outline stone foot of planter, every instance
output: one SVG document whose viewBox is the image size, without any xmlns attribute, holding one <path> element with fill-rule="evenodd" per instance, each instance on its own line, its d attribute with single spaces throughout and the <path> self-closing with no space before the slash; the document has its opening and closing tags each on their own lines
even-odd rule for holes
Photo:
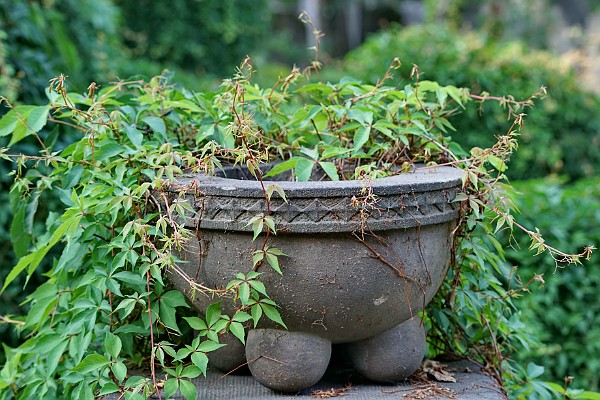
<svg viewBox="0 0 600 400">
<path fill-rule="evenodd" d="M 414 317 L 378 335 L 349 344 L 348 352 L 356 369 L 367 378 L 379 382 L 396 382 L 404 380 L 414 373 L 420 365 L 426 352 L 426 339 L 424 329 L 418 317 Z"/>
<path fill-rule="evenodd" d="M 325 373 L 331 356 L 331 343 L 327 340 L 310 334 L 270 329 L 257 329 L 249 331 L 246 346 L 246 356 L 251 373 L 261 384 L 273 390 L 284 392 L 296 392 L 312 386 L 318 382 Z"/>
<path fill-rule="evenodd" d="M 226 345 L 208 354 L 210 367 L 226 373 L 238 369 L 246 364 L 245 350 L 244 346 L 239 339 L 232 334 L 228 332 L 219 338 L 219 342 Z"/>
</svg>

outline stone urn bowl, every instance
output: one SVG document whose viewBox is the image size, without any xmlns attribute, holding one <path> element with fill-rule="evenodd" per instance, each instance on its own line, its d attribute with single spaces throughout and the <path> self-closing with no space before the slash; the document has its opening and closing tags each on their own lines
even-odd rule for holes
<svg viewBox="0 0 600 400">
<path fill-rule="evenodd" d="M 408 377 L 419 367 L 426 350 L 425 334 L 418 314 L 430 301 L 442 283 L 450 263 L 454 233 L 459 215 L 460 203 L 453 201 L 461 186 L 461 170 L 449 167 L 425 168 L 367 182 L 360 180 L 295 182 L 291 181 L 264 182 L 265 186 L 274 183 L 284 190 L 288 202 L 274 194 L 271 199 L 271 215 L 276 223 L 278 233 L 269 237 L 269 244 L 283 251 L 279 261 L 283 275 L 278 274 L 266 264 L 259 267 L 260 277 L 270 297 L 276 303 L 287 330 L 263 317 L 257 328 L 249 331 L 245 346 L 234 337 L 224 338 L 228 345 L 210 354 L 211 365 L 223 370 L 231 370 L 247 362 L 251 373 L 263 385 L 278 391 L 294 392 L 313 386 L 324 374 L 330 359 L 332 344 L 347 344 L 347 351 L 356 369 L 369 379 L 381 382 L 399 381 Z M 240 168 L 229 168 L 214 176 L 198 175 L 180 181 L 195 212 L 184 223 L 197 233 L 178 257 L 184 260 L 179 266 L 190 279 L 210 288 L 224 288 L 238 273 L 252 270 L 252 253 L 263 244 L 259 237 L 255 242 L 249 220 L 267 209 L 264 193 L 261 184 Z M 213 300 L 201 295 L 193 295 L 188 282 L 172 273 L 171 281 L 202 313 Z M 231 300 L 225 299 L 221 303 L 222 312 L 232 314 L 236 308 Z M 376 202 L 365 208 L 359 200 L 370 192 Z"/>
</svg>

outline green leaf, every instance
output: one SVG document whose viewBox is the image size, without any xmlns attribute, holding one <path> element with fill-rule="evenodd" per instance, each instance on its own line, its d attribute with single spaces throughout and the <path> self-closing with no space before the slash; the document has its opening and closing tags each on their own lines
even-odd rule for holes
<svg viewBox="0 0 600 400">
<path fill-rule="evenodd" d="M 212 340 L 205 340 L 199 345 L 198 350 L 205 353 L 213 351 L 225 346 L 225 344 L 223 344 L 216 342 Z"/>
<path fill-rule="evenodd" d="M 248 302 L 250 295 L 250 291 L 249 284 L 245 283 L 243 283 L 238 286 L 238 294 L 240 301 L 242 305 L 246 305 Z"/>
<path fill-rule="evenodd" d="M 487 159 L 493 167 L 497 170 L 501 172 L 504 172 L 507 168 L 505 161 L 498 157 L 491 155 L 487 157 Z"/>
<path fill-rule="evenodd" d="M 354 152 L 358 152 L 368 140 L 370 135 L 371 128 L 370 126 L 364 127 L 360 127 L 355 131 L 353 141 L 353 148 Z"/>
<path fill-rule="evenodd" d="M 585 391 L 581 393 L 574 396 L 574 399 L 580 400 L 600 400 L 600 393 L 597 392 Z"/>
<path fill-rule="evenodd" d="M 28 328 L 38 329 L 44 321 L 47 316 L 51 313 L 51 310 L 55 308 L 58 294 L 54 293 L 53 295 L 36 297 L 31 308 L 27 314 L 24 327 Z M 37 326 L 37 328 L 32 327 Z"/>
<path fill-rule="evenodd" d="M 108 331 L 105 336 L 104 343 L 104 348 L 106 352 L 110 354 L 113 359 L 116 360 L 120 353 L 122 347 L 122 343 L 120 338 L 116 335 Z"/>
<path fill-rule="evenodd" d="M 279 163 L 274 166 L 267 173 L 263 175 L 263 178 L 272 177 L 270 176 L 275 176 L 283 172 L 288 171 L 296 167 L 297 161 L 303 158 L 295 157 L 288 160 Z"/>
<path fill-rule="evenodd" d="M 99 396 L 104 396 L 113 393 L 119 392 L 121 389 L 113 382 L 107 382 L 102 387 L 99 392 Z"/>
<path fill-rule="evenodd" d="M 113 275 L 113 278 L 126 283 L 133 285 L 141 286 L 145 286 L 146 282 L 145 278 L 138 273 L 137 274 L 130 271 L 122 271 Z"/>
<path fill-rule="evenodd" d="M 341 155 L 349 153 L 351 150 L 344 147 L 331 147 L 327 146 L 323 151 L 321 155 L 321 159 L 325 159 L 333 157 L 337 157 Z"/>
<path fill-rule="evenodd" d="M 191 362 L 201 370 L 203 375 L 207 374 L 206 373 L 207 368 L 209 360 L 206 354 L 202 352 L 195 352 L 191 354 Z"/>
<path fill-rule="evenodd" d="M 250 286 L 259 293 L 267 297 L 266 289 L 263 283 L 259 281 L 255 280 L 250 280 L 252 281 L 249 281 Z"/>
<path fill-rule="evenodd" d="M 317 92 L 323 95 L 324 96 L 326 96 L 332 93 L 334 89 L 332 86 L 322 83 L 314 83 L 312 84 L 307 84 L 300 87 L 295 91 L 300 92 L 307 92 L 312 91 Z"/>
<path fill-rule="evenodd" d="M 269 184 L 266 189 L 267 195 L 269 199 L 270 200 L 274 192 L 277 192 L 282 199 L 287 203 L 287 198 L 286 198 L 284 190 L 278 185 L 274 184 Z"/>
<path fill-rule="evenodd" d="M 205 330 L 208 328 L 205 322 L 201 319 L 197 317 L 183 317 L 183 319 L 187 321 L 190 327 L 195 330 Z"/>
<path fill-rule="evenodd" d="M 267 247 L 267 252 L 274 255 L 279 256 L 284 256 L 286 255 L 284 252 L 277 248 L 273 247 L 269 247 L 268 249 Z"/>
<path fill-rule="evenodd" d="M 197 377 L 201 375 L 203 373 L 202 372 L 201 368 L 195 365 L 191 365 L 186 367 L 185 367 L 181 375 L 180 376 L 184 378 L 187 378 L 192 379 Z"/>
<path fill-rule="evenodd" d="M 135 125 L 127 125 L 125 128 L 125 132 L 127 136 L 132 143 L 136 148 L 140 146 L 142 146 L 141 145 L 143 141 L 143 134 L 140 130 L 139 131 Z"/>
<path fill-rule="evenodd" d="M 31 134 L 39 132 L 46 124 L 50 108 L 47 106 L 18 106 L 9 111 L 0 121 L 0 136 L 6 136 L 12 133 L 11 139 L 9 143 L 9 147 L 13 145 Z"/>
<path fill-rule="evenodd" d="M 463 96 L 460 94 L 464 93 L 462 92 L 458 88 L 454 86 L 449 85 L 444 87 L 444 88 L 450 97 L 451 97 L 463 108 L 465 108 L 463 101 Z"/>
<path fill-rule="evenodd" d="M 300 152 L 311 158 L 311 159 L 316 161 L 317 160 L 319 156 L 319 152 L 317 148 L 312 148 L 314 149 L 304 147 L 302 148 L 301 148 Z"/>
<path fill-rule="evenodd" d="M 34 338 L 35 343 L 33 352 L 39 354 L 45 354 L 49 353 L 53 350 L 60 346 L 62 343 L 67 341 L 67 339 L 58 334 L 49 334 L 40 337 Z M 29 341 L 25 342 L 29 344 Z"/>
<path fill-rule="evenodd" d="M 85 374 L 94 371 L 100 372 L 102 368 L 110 364 L 110 360 L 104 356 L 99 354 L 90 354 L 83 359 L 77 366 L 73 368 L 73 371 L 78 372 Z"/>
<path fill-rule="evenodd" d="M 38 106 L 33 108 L 29 114 L 27 121 L 28 127 L 34 132 L 38 132 L 46 125 L 50 109 L 50 106 Z"/>
<path fill-rule="evenodd" d="M 154 116 L 150 116 L 143 118 L 143 120 L 142 121 L 146 123 L 153 131 L 158 133 L 162 135 L 162 136 L 166 138 L 166 128 L 164 120 L 162 118 Z"/>
<path fill-rule="evenodd" d="M 272 217 L 270 216 L 265 216 L 264 219 L 264 221 L 268 228 L 270 232 L 276 234 L 276 230 L 275 223 Z"/>
<path fill-rule="evenodd" d="M 179 333 L 180 333 L 176 320 L 176 314 L 175 307 L 189 307 L 184 297 L 181 292 L 174 290 L 170 291 L 165 293 L 160 296 L 160 302 L 159 315 L 163 323 L 168 327 Z"/>
<path fill-rule="evenodd" d="M 191 382 L 186 380 L 180 380 L 180 388 L 181 393 L 186 400 L 197 400 L 198 397 L 197 390 L 196 386 Z"/>
<path fill-rule="evenodd" d="M 195 104 L 189 100 L 186 99 L 182 100 L 167 100 L 162 103 L 163 108 L 179 108 L 181 109 L 199 113 L 203 110 Z M 153 104 L 156 102 L 152 99 L 149 103 Z"/>
<path fill-rule="evenodd" d="M 47 353 L 48 355 L 46 367 L 49 374 L 54 374 L 57 368 L 60 361 L 64 356 L 66 349 L 69 344 L 68 340 L 65 339 L 64 341 L 60 343 L 50 351 Z"/>
<path fill-rule="evenodd" d="M 531 380 L 536 378 L 540 376 L 544 373 L 544 367 L 539 365 L 533 364 L 535 363 L 530 362 L 527 366 L 527 378 Z"/>
<path fill-rule="evenodd" d="M 230 332 L 234 335 L 244 344 L 245 344 L 245 330 L 242 324 L 238 322 L 232 322 L 229 327 Z"/>
<path fill-rule="evenodd" d="M 14 110 L 9 110 L 0 120 L 0 137 L 6 136 L 12 133 L 19 122 L 19 120 Z"/>
<path fill-rule="evenodd" d="M 221 316 L 220 301 L 219 301 L 208 306 L 205 314 L 206 318 L 206 320 L 209 326 L 213 326 L 220 318 Z"/>
<path fill-rule="evenodd" d="M 180 380 L 171 378 L 171 379 L 166 380 L 164 384 L 165 398 L 169 399 L 178 391 L 179 387 L 179 381 Z"/>
<path fill-rule="evenodd" d="M 121 382 L 126 378 L 127 372 L 127 368 L 124 363 L 120 362 L 116 362 L 111 365 L 111 369 L 118 381 Z"/>
<path fill-rule="evenodd" d="M 127 299 L 122 300 L 114 310 L 113 312 L 117 312 L 117 311 L 122 309 L 124 310 L 122 314 L 123 318 L 131 314 L 137 303 L 137 300 L 129 298 L 125 298 Z"/>
<path fill-rule="evenodd" d="M 316 162 L 305 158 L 298 158 L 295 166 L 294 173 L 298 181 L 303 182 L 309 181 L 312 174 L 312 170 Z"/>
<path fill-rule="evenodd" d="M 264 224 L 264 222 L 263 218 L 261 218 L 257 220 L 252 224 L 253 234 L 253 240 L 257 240 L 256 239 L 262 232 Z"/>
<path fill-rule="evenodd" d="M 260 319 L 262 316 L 263 312 L 261 307 L 260 304 L 256 304 L 251 307 L 251 313 L 253 321 L 254 327 L 256 328 Z"/>
<path fill-rule="evenodd" d="M 31 275 L 52 247 L 67 234 L 67 232 L 77 228 L 82 217 L 81 215 L 75 215 L 67 219 L 55 230 L 47 244 L 27 255 L 20 258 L 16 266 L 12 268 L 12 269 L 6 278 L 0 293 L 1 294 L 7 287 L 23 270 L 27 269 L 28 275 Z"/>
<path fill-rule="evenodd" d="M 185 298 L 182 293 L 178 290 L 169 290 L 168 292 L 161 294 L 160 299 L 162 303 L 167 304 L 172 307 L 189 307 L 188 303 L 185 300 Z"/>
<path fill-rule="evenodd" d="M 120 144 L 116 142 L 110 142 L 106 143 L 102 143 L 94 154 L 96 160 L 102 161 L 108 159 L 125 152 L 126 148 Z"/>
<path fill-rule="evenodd" d="M 245 322 L 251 320 L 252 318 L 247 312 L 241 311 L 237 311 L 234 315 L 232 319 L 232 321 L 241 322 Z"/>
<path fill-rule="evenodd" d="M 279 324 L 287 329 L 287 327 L 283 321 L 279 313 L 275 307 L 264 303 L 261 303 L 261 307 L 267 317 L 271 320 Z"/>
<path fill-rule="evenodd" d="M 339 180 L 339 176 L 337 170 L 337 168 L 335 164 L 331 162 L 319 161 L 319 165 L 325 172 L 332 181 L 337 181 Z"/>
<path fill-rule="evenodd" d="M 433 81 L 425 80 L 421 80 L 423 81 L 418 82 L 418 87 L 419 91 L 423 92 L 424 91 L 434 91 L 438 90 L 440 86 L 437 82 Z"/>
<path fill-rule="evenodd" d="M 268 252 L 267 251 L 266 256 L 267 261 L 269 264 L 278 274 L 283 275 L 279 264 L 278 257 L 274 254 Z"/>
<path fill-rule="evenodd" d="M 263 250 L 256 250 L 253 255 L 253 266 L 255 267 L 264 259 L 265 253 Z"/>
<path fill-rule="evenodd" d="M 19 203 L 18 209 L 13 218 L 10 228 L 10 238 L 13 245 L 14 252 L 17 257 L 23 257 L 27 252 L 31 243 L 31 237 L 25 229 L 25 215 L 26 207 L 24 203 Z"/>
<path fill-rule="evenodd" d="M 373 121 L 373 112 L 356 108 L 353 108 L 349 110 L 347 115 L 350 120 L 354 120 L 360 123 L 361 125 L 366 126 L 371 125 Z"/>
</svg>

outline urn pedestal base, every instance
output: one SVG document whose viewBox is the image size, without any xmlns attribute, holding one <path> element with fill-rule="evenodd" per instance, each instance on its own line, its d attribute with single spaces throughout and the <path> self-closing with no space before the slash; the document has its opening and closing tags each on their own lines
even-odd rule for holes
<svg viewBox="0 0 600 400">
<path fill-rule="evenodd" d="M 212 365 L 223 372 L 230 372 L 222 366 L 234 370 L 246 362 L 253 377 L 263 385 L 275 391 L 294 393 L 314 385 L 324 376 L 330 360 L 332 351 L 332 344 L 327 340 L 311 334 L 273 329 L 254 329 L 249 332 L 245 348 L 239 343 L 229 343 L 223 350 L 223 354 L 215 354 L 211 359 Z M 420 319 L 414 317 L 384 332 L 369 338 L 344 345 L 345 352 L 358 372 L 368 379 L 378 382 L 389 383 L 405 380 L 417 370 L 423 360 L 426 350 L 426 338 Z"/>
</svg>

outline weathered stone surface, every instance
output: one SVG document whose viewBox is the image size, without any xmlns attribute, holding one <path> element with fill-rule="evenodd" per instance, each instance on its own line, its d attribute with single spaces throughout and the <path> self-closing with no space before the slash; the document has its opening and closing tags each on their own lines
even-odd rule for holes
<svg viewBox="0 0 600 400">
<path fill-rule="evenodd" d="M 303 333 L 268 329 L 257 329 L 249 331 L 246 348 L 246 355 L 251 373 L 260 383 L 271 389 L 283 392 L 297 392 L 303 389 L 315 385 L 323 376 L 327 368 L 331 354 L 331 343 L 319 337 Z"/>
<path fill-rule="evenodd" d="M 266 186 L 276 183 L 285 190 L 288 203 L 273 195 L 271 209 L 277 228 L 277 235 L 271 235 L 267 244 L 284 251 L 279 260 L 283 275 L 277 274 L 265 262 L 259 267 L 260 277 L 291 333 L 306 334 L 323 339 L 326 343 L 351 343 L 384 333 L 412 317 L 427 305 L 442 283 L 449 265 L 455 227 L 460 205 L 453 200 L 461 184 L 461 171 L 451 168 L 441 167 L 372 181 L 370 186 L 378 202 L 363 213 L 352 206 L 353 196 L 360 197 L 364 181 L 323 182 L 264 182 Z M 185 260 L 179 266 L 190 279 L 212 288 L 223 288 L 238 272 L 246 273 L 252 269 L 252 253 L 262 246 L 264 236 L 253 241 L 249 218 L 267 210 L 262 189 L 257 181 L 200 176 L 183 182 L 189 200 L 196 210 L 186 221 L 186 226 L 198 228 L 179 258 Z M 192 296 L 188 282 L 174 273 L 171 280 L 193 303 L 201 313 L 213 300 L 204 296 Z M 223 299 L 221 306 L 223 312 L 231 315 L 237 308 L 230 299 Z M 257 328 L 270 329 L 279 327 L 263 316 Z"/>
<path fill-rule="evenodd" d="M 266 264 L 260 266 L 261 278 L 269 295 L 278 305 L 283 319 L 289 329 L 318 335 L 335 343 L 344 343 L 366 338 L 391 328 L 413 316 L 429 302 L 441 284 L 446 273 L 452 244 L 451 235 L 454 223 L 423 226 L 419 229 L 411 229 L 377 232 L 377 237 L 365 236 L 366 245 L 350 234 L 322 234 L 318 235 L 280 234 L 271 237 L 268 244 L 282 250 L 287 256 L 279 258 L 283 275 L 279 275 Z M 254 242 L 250 233 L 201 230 L 199 242 L 194 236 L 187 245 L 187 253 L 180 256 L 188 261 L 180 266 L 189 276 L 209 287 L 222 288 L 239 272 L 246 272 L 252 269 L 251 258 L 253 252 L 262 242 L 261 237 Z M 197 294 L 192 301 L 199 311 L 203 311 L 214 300 Z M 191 298 L 191 292 L 182 278 L 173 274 L 171 278 L 175 285 Z M 233 313 L 237 306 L 225 298 L 221 303 L 223 312 Z M 263 317 L 260 327 L 274 328 L 273 324 Z M 378 259 L 377 255 L 388 261 L 390 266 Z"/>
<path fill-rule="evenodd" d="M 229 332 L 219 337 L 219 342 L 227 345 L 218 349 L 208 353 L 209 363 L 211 367 L 223 372 L 229 372 L 238 369 L 246 363 L 245 350 L 245 346 L 239 339 Z"/>
<path fill-rule="evenodd" d="M 461 171 L 454 168 L 438 167 L 434 169 L 419 169 L 414 172 L 373 180 L 368 184 L 378 198 L 377 209 L 368 210 L 366 224 L 373 231 L 414 227 L 420 225 L 442 223 L 456 219 L 458 215 L 458 203 L 452 203 L 461 181 Z M 342 181 L 291 182 L 287 181 L 264 181 L 265 188 L 274 183 L 284 190 L 288 203 L 275 194 L 271 200 L 271 213 L 281 231 L 302 233 L 315 232 L 353 232 L 359 230 L 366 214 L 352 205 L 353 195 L 358 197 L 366 182 L 359 180 Z M 258 213 L 267 209 L 264 193 L 261 185 L 257 181 L 244 178 L 238 170 L 228 173 L 234 178 L 200 175 L 180 180 L 180 185 L 187 188 L 188 200 L 197 211 L 186 220 L 187 226 L 219 230 L 252 232 L 252 227 L 247 225 L 248 221 Z"/>
<path fill-rule="evenodd" d="M 340 393 L 336 399 L 345 400 L 372 400 L 376 399 L 389 400 L 411 399 L 420 398 L 442 400 L 458 399 L 463 400 L 508 400 L 505 392 L 501 386 L 490 376 L 483 373 L 477 364 L 466 361 L 454 361 L 446 364 L 444 369 L 455 378 L 456 382 L 440 382 L 432 379 L 428 382 L 419 381 L 415 382 L 402 382 L 394 385 L 384 384 L 378 384 L 366 379 L 352 369 L 341 366 L 335 369 L 329 368 L 324 377 L 314 386 L 305 389 L 298 393 L 285 394 L 273 391 L 260 384 L 251 376 L 235 374 L 226 375 L 209 370 L 206 378 L 202 377 L 191 380 L 196 384 L 198 391 L 198 398 L 204 400 L 297 400 L 301 399 L 312 400 L 319 397 L 319 393 Z M 115 400 L 119 399 L 119 394 L 107 395 L 106 400 Z M 183 396 L 178 393 L 172 399 L 183 400 Z M 151 399 L 158 399 L 158 396 L 152 396 Z M 442 394 L 442 390 L 446 391 L 446 395 Z M 160 398 L 164 399 L 164 392 Z"/>
<path fill-rule="evenodd" d="M 349 354 L 356 369 L 367 378 L 377 382 L 388 383 L 397 382 L 405 380 L 419 368 L 426 352 L 426 339 L 424 329 L 419 317 L 414 317 L 388 330 L 366 339 L 348 344 L 348 350 Z"/>
</svg>

